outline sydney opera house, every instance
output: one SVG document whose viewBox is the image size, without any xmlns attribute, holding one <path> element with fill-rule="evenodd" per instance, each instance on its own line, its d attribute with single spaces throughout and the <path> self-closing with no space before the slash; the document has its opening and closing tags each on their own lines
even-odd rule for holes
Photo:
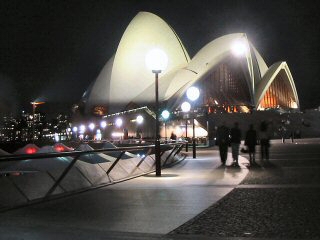
<svg viewBox="0 0 320 240">
<path fill-rule="evenodd" d="M 132 109 L 146 106 L 153 110 L 155 99 L 155 76 L 146 66 L 145 58 L 148 52 L 154 48 L 160 49 L 167 54 L 167 68 L 159 74 L 159 101 L 162 109 L 167 108 L 170 112 L 179 111 L 181 103 L 187 100 L 186 93 L 191 86 L 197 87 L 200 91 L 200 96 L 194 104 L 208 114 L 218 112 L 242 113 L 270 109 L 282 109 L 286 110 L 299 109 L 299 101 L 294 81 L 287 63 L 283 61 L 277 62 L 268 66 L 258 51 L 249 40 L 245 33 L 236 33 L 222 36 L 210 42 L 201 49 L 191 59 L 179 36 L 163 19 L 149 12 L 140 12 L 135 16 L 126 29 L 114 54 L 101 71 L 97 78 L 83 95 L 82 102 L 87 114 L 104 116 Z"/>
</svg>

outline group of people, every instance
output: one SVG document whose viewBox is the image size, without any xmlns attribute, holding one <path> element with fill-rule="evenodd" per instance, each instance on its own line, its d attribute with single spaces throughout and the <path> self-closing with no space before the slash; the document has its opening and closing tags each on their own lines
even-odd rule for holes
<svg viewBox="0 0 320 240">
<path fill-rule="evenodd" d="M 226 164 L 228 149 L 229 146 L 231 146 L 233 162 L 232 166 L 239 166 L 238 157 L 239 159 L 239 150 L 241 142 L 242 137 L 242 133 L 239 127 L 238 122 L 235 122 L 233 128 L 229 129 L 224 122 L 217 130 L 217 141 L 219 148 L 220 157 L 222 165 Z M 253 124 L 250 124 L 248 129 L 245 134 L 244 142 L 248 152 L 249 156 L 250 164 L 252 165 L 256 163 L 255 161 L 256 145 L 258 144 L 258 140 L 260 141 L 261 149 L 261 160 L 269 160 L 269 156 L 270 138 L 268 131 L 268 124 L 263 121 L 260 125 L 259 133 L 255 130 Z"/>
</svg>

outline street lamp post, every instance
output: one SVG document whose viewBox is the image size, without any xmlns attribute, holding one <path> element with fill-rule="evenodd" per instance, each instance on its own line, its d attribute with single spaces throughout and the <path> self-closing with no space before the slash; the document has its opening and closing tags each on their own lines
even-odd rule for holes
<svg viewBox="0 0 320 240">
<path fill-rule="evenodd" d="M 146 64 L 149 69 L 155 74 L 155 113 L 156 117 L 155 136 L 156 137 L 155 144 L 155 150 L 156 172 L 156 176 L 161 176 L 161 169 L 160 148 L 160 144 L 159 123 L 159 104 L 158 85 L 158 81 L 159 75 L 163 69 L 164 70 L 167 67 L 168 59 L 166 55 L 162 50 L 158 49 L 153 49 L 147 53 L 146 58 Z"/>
<path fill-rule="evenodd" d="M 165 142 L 167 142 L 167 133 L 166 124 L 168 117 L 169 119 L 170 113 L 168 110 L 163 110 L 165 111 L 162 111 L 161 115 L 164 120 L 165 132 Z"/>
<path fill-rule="evenodd" d="M 181 104 L 181 108 L 184 113 L 188 113 L 190 111 L 191 107 L 190 103 L 188 102 L 184 102 Z M 186 116 L 185 132 L 185 136 L 187 141 L 186 144 L 186 152 L 188 152 L 188 141 L 187 137 L 188 121 L 188 116 Z"/>
<path fill-rule="evenodd" d="M 79 127 L 75 126 L 72 128 L 74 135 L 75 133 L 75 138 L 77 141 L 78 135 L 78 128 Z"/>
<path fill-rule="evenodd" d="M 102 137 L 101 135 L 102 139 L 104 138 L 105 140 L 106 138 L 105 134 L 106 135 L 105 131 L 106 131 L 107 122 L 103 120 L 103 121 L 100 122 L 100 126 L 103 130 Z"/>
<path fill-rule="evenodd" d="M 187 91 L 187 95 L 188 99 L 192 101 L 196 101 L 199 97 L 200 96 L 200 92 L 198 88 L 196 87 L 190 87 Z M 193 158 L 196 158 L 196 150 L 195 133 L 195 125 L 194 108 L 193 110 L 192 118 L 193 130 L 193 136 L 192 140 L 193 150 Z"/>
</svg>

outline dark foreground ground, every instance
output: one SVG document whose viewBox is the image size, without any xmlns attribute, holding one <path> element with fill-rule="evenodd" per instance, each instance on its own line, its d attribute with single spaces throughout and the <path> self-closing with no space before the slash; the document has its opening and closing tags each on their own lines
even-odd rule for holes
<svg viewBox="0 0 320 240">
<path fill-rule="evenodd" d="M 250 172 L 240 185 L 221 200 L 193 219 L 171 232 L 172 235 L 194 235 L 222 238 L 226 237 L 251 238 L 268 238 L 272 239 L 277 238 L 294 239 L 298 238 L 305 239 L 320 239 L 320 144 L 315 142 L 311 143 L 303 143 L 295 144 L 289 143 L 283 144 L 279 143 L 275 144 L 271 147 L 271 154 L 269 163 L 258 160 L 258 165 L 250 168 Z"/>
</svg>

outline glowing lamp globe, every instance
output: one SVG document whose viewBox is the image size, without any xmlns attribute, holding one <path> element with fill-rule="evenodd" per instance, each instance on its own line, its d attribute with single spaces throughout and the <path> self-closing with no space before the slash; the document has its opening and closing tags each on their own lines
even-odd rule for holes
<svg viewBox="0 0 320 240">
<path fill-rule="evenodd" d="M 232 49 L 232 53 L 237 57 L 245 56 L 248 50 L 247 45 L 244 41 L 241 41 L 239 40 L 234 42 L 231 49 Z"/>
<path fill-rule="evenodd" d="M 168 64 L 168 59 L 166 53 L 160 49 L 151 49 L 147 54 L 145 60 L 147 68 L 153 71 L 162 71 L 166 69 Z"/>
<path fill-rule="evenodd" d="M 189 102 L 183 102 L 181 106 L 182 111 L 185 112 L 189 112 L 191 108 L 191 106 Z"/>
<path fill-rule="evenodd" d="M 94 123 L 90 123 L 89 125 L 89 129 L 92 130 L 95 128 L 95 124 Z"/>
<path fill-rule="evenodd" d="M 161 115 L 165 121 L 166 120 L 169 118 L 170 114 L 171 113 L 167 110 L 163 110 L 165 111 L 162 111 Z"/>
<path fill-rule="evenodd" d="M 100 125 L 102 128 L 106 128 L 107 124 L 107 122 L 105 121 L 101 121 Z"/>
<path fill-rule="evenodd" d="M 121 127 L 123 123 L 122 119 L 121 118 L 117 118 L 115 122 L 115 124 L 117 127 Z"/>
<path fill-rule="evenodd" d="M 78 130 L 79 129 L 75 126 L 75 128 L 74 126 L 72 130 L 74 131 L 72 132 L 77 132 Z"/>
<path fill-rule="evenodd" d="M 187 96 L 189 100 L 194 101 L 198 99 L 200 95 L 200 92 L 198 88 L 196 87 L 190 87 L 187 91 Z"/>
<path fill-rule="evenodd" d="M 140 114 L 139 116 L 137 116 L 136 120 L 138 124 L 142 124 L 144 119 L 143 118 Z"/>
<path fill-rule="evenodd" d="M 80 133 L 84 133 L 86 131 L 86 127 L 83 125 L 81 125 L 80 128 Z"/>
</svg>

